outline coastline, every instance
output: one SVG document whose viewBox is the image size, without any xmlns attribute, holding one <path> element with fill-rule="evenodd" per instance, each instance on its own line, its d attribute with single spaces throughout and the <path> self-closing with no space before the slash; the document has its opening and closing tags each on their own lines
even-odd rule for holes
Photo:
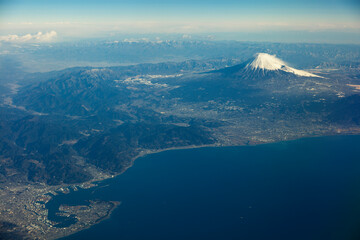
<svg viewBox="0 0 360 240">
<path fill-rule="evenodd" d="M 218 143 L 202 145 L 193 145 L 178 147 L 173 147 L 155 150 L 145 150 L 141 151 L 138 155 L 131 159 L 131 164 L 125 168 L 125 170 L 118 174 L 114 175 L 114 177 L 121 175 L 124 172 L 129 168 L 132 167 L 133 163 L 139 158 L 140 158 L 144 157 L 148 155 L 155 154 L 167 151 L 182 150 L 190 149 L 205 148 L 210 147 L 208 148 L 216 147 L 214 148 L 225 147 L 240 147 L 253 146 L 269 144 L 277 143 L 282 142 L 296 141 L 296 140 L 312 138 L 330 137 L 335 136 L 343 136 L 360 135 L 360 128 L 352 132 L 339 132 L 341 133 L 336 132 L 320 135 L 314 135 L 304 136 L 286 139 L 275 141 L 277 140 L 265 142 L 257 141 L 248 141 L 247 143 L 239 144 L 220 144 Z"/>
<path fill-rule="evenodd" d="M 96 220 L 94 224 L 90 225 L 76 231 L 72 232 L 72 233 L 60 236 L 52 236 L 54 237 L 50 239 L 59 240 L 60 240 L 67 237 L 80 232 L 88 229 L 110 218 L 112 213 L 121 205 L 121 202 L 117 201 L 108 201 L 113 205 L 111 209 L 109 209 L 107 215 Z"/>
<path fill-rule="evenodd" d="M 109 219 L 113 211 L 121 205 L 121 202 L 117 201 L 111 201 L 109 202 L 113 204 L 113 205 L 111 209 L 109 209 L 107 215 L 101 218 L 96 220 L 95 224 L 97 224 L 107 219 Z M 90 225 L 89 227 L 91 227 Z"/>
<path fill-rule="evenodd" d="M 203 148 L 210 147 L 208 148 L 217 147 L 215 148 L 222 147 L 235 147 L 246 146 L 244 145 L 222 146 L 220 145 L 212 144 L 211 145 L 193 146 L 180 147 L 176 147 L 159 150 L 148 152 L 150 151 L 143 152 L 137 156 L 134 160 L 134 161 L 139 158 L 152 154 L 168 151 L 176 150 L 191 149 Z M 356 133 L 352 134 L 345 134 L 347 135 L 341 134 L 333 134 L 317 136 L 312 136 L 301 138 L 294 139 L 283 141 L 272 142 L 270 143 L 288 142 L 300 140 L 305 139 L 324 138 L 329 137 L 337 137 L 356 136 L 360 136 L 360 134 Z M 260 143 L 258 144 L 254 144 L 248 146 L 250 146 L 265 145 L 265 143 Z M 111 213 L 110 215 L 106 218 L 111 218 Z M 84 229 L 83 229 L 79 231 L 86 230 Z M 91 227 L 91 226 L 87 228 L 85 229 L 87 229 Z M 96 224 L 92 225 L 93 226 Z"/>
<path fill-rule="evenodd" d="M 91 186 L 83 189 L 92 189 L 105 180 L 117 177 L 123 173 L 128 169 L 133 166 L 134 162 L 138 159 L 144 157 L 148 155 L 159 153 L 167 151 L 180 150 L 192 149 L 203 148 L 234 147 L 249 146 L 253 146 L 273 143 L 294 141 L 299 139 L 316 138 L 324 137 L 339 136 L 360 135 L 360 129 L 358 132 L 354 131 L 354 132 L 344 134 L 342 133 L 337 133 L 333 132 L 328 134 L 322 135 L 305 136 L 297 138 L 283 140 L 279 141 L 259 142 L 247 142 L 243 144 L 233 144 L 235 145 L 228 144 L 226 145 L 217 143 L 213 144 L 201 145 L 195 145 L 176 147 L 167 148 L 154 150 L 143 150 L 137 155 L 131 159 L 130 163 L 122 172 L 112 175 L 103 176 L 99 178 L 83 183 L 59 186 L 56 188 L 67 187 L 74 187 L 78 186 L 82 184 Z M 60 235 L 56 234 L 46 234 L 46 238 L 53 239 L 61 239 L 66 237 L 77 233 L 90 228 L 107 219 L 111 218 L 111 215 L 116 208 L 121 204 L 118 202 L 114 202 L 110 201 L 113 205 L 111 209 L 109 209 L 107 215 L 98 219 L 92 224 L 83 228 L 79 229 L 75 231 L 64 232 Z M 66 192 L 62 194 L 67 194 Z"/>
</svg>

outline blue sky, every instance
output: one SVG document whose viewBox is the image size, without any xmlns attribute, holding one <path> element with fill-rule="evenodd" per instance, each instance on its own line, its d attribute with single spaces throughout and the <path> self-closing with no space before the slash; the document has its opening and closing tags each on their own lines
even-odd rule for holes
<svg viewBox="0 0 360 240">
<path fill-rule="evenodd" d="M 299 32 L 321 36 L 324 32 L 336 34 L 344 33 L 344 42 L 360 42 L 360 12 L 360 0 L 308 0 L 296 1 L 274 0 L 270 1 L 260 0 L 249 0 L 245 1 L 235 0 L 161 0 L 150 1 L 142 0 L 104 0 L 100 1 L 90 0 L 0 0 L 0 34 L 32 34 L 42 32 L 56 31 L 58 38 L 66 37 L 70 38 L 112 36 L 116 34 L 152 34 L 156 33 L 169 34 L 210 34 L 221 35 L 222 32 L 255 35 L 259 36 L 264 33 L 281 32 L 286 41 L 286 33 Z M 323 41 L 329 40 L 328 36 Z M 262 39 L 253 39 L 258 41 Z"/>
</svg>

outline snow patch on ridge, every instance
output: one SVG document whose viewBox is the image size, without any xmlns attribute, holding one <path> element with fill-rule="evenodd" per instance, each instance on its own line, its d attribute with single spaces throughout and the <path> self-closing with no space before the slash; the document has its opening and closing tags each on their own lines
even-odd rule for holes
<svg viewBox="0 0 360 240">
<path fill-rule="evenodd" d="M 296 75 L 308 77 L 313 77 L 324 78 L 322 77 L 317 75 L 301 70 L 296 69 L 286 66 L 283 68 L 280 69 L 283 70 L 283 71 L 292 73 Z"/>
<path fill-rule="evenodd" d="M 312 77 L 317 77 L 321 78 L 323 77 L 301 70 L 300 70 L 287 66 L 285 62 L 278 58 L 274 55 L 272 55 L 265 53 L 258 53 L 253 61 L 246 65 L 246 69 L 259 70 L 282 71 L 292 73 L 299 76 Z"/>
</svg>

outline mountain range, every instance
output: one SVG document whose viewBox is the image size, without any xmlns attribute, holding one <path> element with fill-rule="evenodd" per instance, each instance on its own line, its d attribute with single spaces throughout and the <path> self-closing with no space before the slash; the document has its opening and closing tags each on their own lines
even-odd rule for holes
<svg viewBox="0 0 360 240">
<path fill-rule="evenodd" d="M 4 182 L 44 182 L 51 185 L 81 182 L 91 180 L 100 172 L 111 174 L 120 173 L 130 166 L 136 157 L 145 153 L 170 148 L 209 145 L 224 146 L 263 143 L 304 137 L 355 131 L 359 128 L 359 112 L 360 100 L 357 90 L 352 86 L 358 82 L 344 73 L 340 79 L 336 73 L 320 72 L 312 72 L 296 69 L 277 57 L 266 53 L 258 53 L 247 61 L 230 67 L 214 69 L 214 63 L 200 65 L 188 62 L 178 63 L 145 64 L 133 66 L 99 68 L 81 67 L 46 73 L 32 74 L 30 84 L 21 86 L 12 93 L 3 96 L 4 101 L 0 108 L 0 145 L 2 164 L 0 170 L 0 180 Z"/>
</svg>

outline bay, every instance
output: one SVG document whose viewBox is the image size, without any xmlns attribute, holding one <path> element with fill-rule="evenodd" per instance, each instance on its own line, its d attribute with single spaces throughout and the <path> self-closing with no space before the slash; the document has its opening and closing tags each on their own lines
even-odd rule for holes
<svg viewBox="0 0 360 240">
<path fill-rule="evenodd" d="M 260 239 L 340 239 L 345 240 L 360 239 L 360 136 L 333 136 L 306 139 L 253 146 L 236 147 L 204 148 L 167 151 L 142 157 L 136 160 L 133 167 L 115 178 L 104 181 L 98 187 L 56 196 L 48 204 L 49 214 L 55 214 L 60 204 L 83 204 L 87 200 L 98 199 L 110 201 L 120 201 L 121 205 L 112 213 L 111 217 L 90 228 L 67 237 L 63 239 L 122 239 L 126 240 L 145 239 Z"/>
</svg>

